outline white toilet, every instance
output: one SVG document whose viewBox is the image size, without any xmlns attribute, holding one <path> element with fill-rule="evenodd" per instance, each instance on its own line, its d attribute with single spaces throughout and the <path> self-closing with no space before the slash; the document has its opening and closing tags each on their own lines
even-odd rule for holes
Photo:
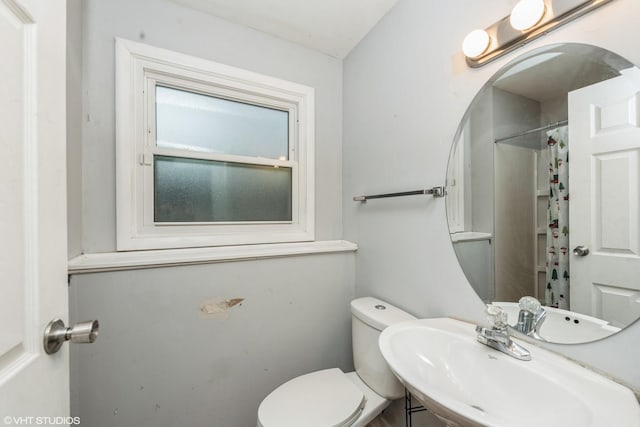
<svg viewBox="0 0 640 427">
<path fill-rule="evenodd" d="M 384 360 L 379 350 L 378 339 L 381 331 L 388 326 L 398 322 L 415 319 L 415 317 L 383 301 L 370 297 L 365 297 L 351 301 L 352 323 L 352 341 L 355 372 L 345 373 L 337 368 L 318 371 L 297 377 L 281 385 L 269 394 L 261 403 L 258 410 L 258 427 L 341 427 L 345 426 L 364 427 L 372 421 L 394 400 L 404 396 L 404 388 L 398 381 Z"/>
</svg>

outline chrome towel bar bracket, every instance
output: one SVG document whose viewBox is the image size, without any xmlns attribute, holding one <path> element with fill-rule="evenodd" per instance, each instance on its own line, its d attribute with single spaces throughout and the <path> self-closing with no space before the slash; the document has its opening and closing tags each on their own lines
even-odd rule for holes
<svg viewBox="0 0 640 427">
<path fill-rule="evenodd" d="M 374 199 L 386 198 L 406 196 L 419 195 L 433 195 L 433 197 L 444 197 L 446 193 L 445 187 L 435 187 L 428 189 L 424 189 L 411 191 L 391 193 L 372 195 L 362 195 L 353 197 L 353 201 L 366 202 L 367 200 Z"/>
</svg>

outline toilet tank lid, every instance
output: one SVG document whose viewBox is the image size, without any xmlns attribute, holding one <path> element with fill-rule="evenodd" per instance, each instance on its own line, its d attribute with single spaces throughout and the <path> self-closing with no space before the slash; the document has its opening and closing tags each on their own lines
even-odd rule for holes
<svg viewBox="0 0 640 427">
<path fill-rule="evenodd" d="M 351 301 L 351 313 L 363 322 L 380 331 L 395 323 L 417 319 L 410 314 L 384 301 L 371 297 L 363 297 Z"/>
</svg>

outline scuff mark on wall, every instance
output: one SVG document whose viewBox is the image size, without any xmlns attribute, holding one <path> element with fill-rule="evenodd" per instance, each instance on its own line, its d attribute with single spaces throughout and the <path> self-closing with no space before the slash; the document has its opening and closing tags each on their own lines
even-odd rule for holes
<svg viewBox="0 0 640 427">
<path fill-rule="evenodd" d="M 229 310 L 236 306 L 241 306 L 245 298 L 238 298 L 226 299 L 222 297 L 216 297 L 216 298 L 205 300 L 201 303 L 199 311 L 200 314 L 200 318 L 207 319 L 227 319 L 229 316 Z"/>
<path fill-rule="evenodd" d="M 234 298 L 226 301 L 229 308 L 231 308 L 237 305 L 241 305 L 241 304 L 244 300 L 244 298 Z"/>
</svg>

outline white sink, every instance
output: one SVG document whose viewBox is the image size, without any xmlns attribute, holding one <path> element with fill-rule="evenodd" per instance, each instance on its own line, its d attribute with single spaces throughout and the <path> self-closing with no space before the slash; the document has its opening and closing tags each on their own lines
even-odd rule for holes
<svg viewBox="0 0 640 427">
<path fill-rule="evenodd" d="M 435 414 L 447 420 L 451 426 L 479 426 L 524 427 L 528 426 L 597 427 L 605 426 L 640 427 L 640 406 L 633 393 L 627 388 L 561 357 L 536 346 L 520 341 L 531 353 L 532 361 L 520 361 L 476 341 L 475 325 L 449 318 L 435 318 L 398 323 L 385 329 L 379 339 L 380 350 L 392 370 L 409 391 Z"/>
<path fill-rule="evenodd" d="M 613 326 L 609 322 L 586 315 L 561 309 L 545 306 L 544 308 L 547 314 L 546 318 L 539 332 L 540 336 L 545 340 L 550 342 L 567 344 L 593 341 L 604 338 L 620 331 L 620 328 Z M 494 302 L 491 304 L 501 307 L 508 317 L 508 323 L 513 326 L 517 325 L 519 311 L 520 311 L 518 303 L 508 302 Z"/>
</svg>

